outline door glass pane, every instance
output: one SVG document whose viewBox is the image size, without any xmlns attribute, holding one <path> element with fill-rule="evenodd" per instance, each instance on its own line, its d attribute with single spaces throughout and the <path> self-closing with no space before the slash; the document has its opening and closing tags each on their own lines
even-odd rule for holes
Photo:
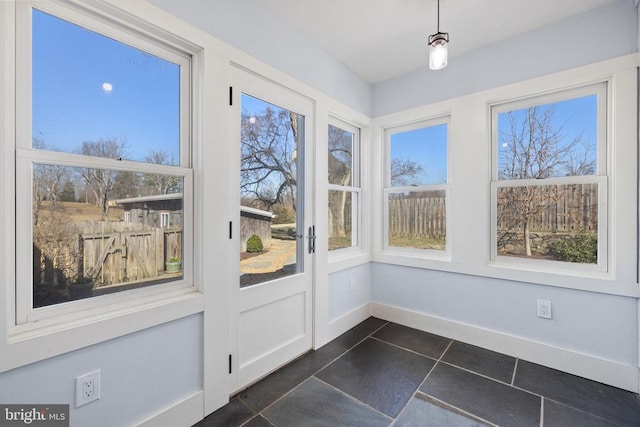
<svg viewBox="0 0 640 427">
<path fill-rule="evenodd" d="M 309 234 L 304 230 L 303 200 L 304 128 L 304 116 L 295 113 L 243 93 L 241 101 L 241 124 L 240 217 L 240 287 L 248 286 L 302 272 L 303 235 Z"/>
</svg>

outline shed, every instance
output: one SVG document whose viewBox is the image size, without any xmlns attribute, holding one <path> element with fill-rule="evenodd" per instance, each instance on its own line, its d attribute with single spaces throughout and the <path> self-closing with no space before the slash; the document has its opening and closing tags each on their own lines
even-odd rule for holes
<svg viewBox="0 0 640 427">
<path fill-rule="evenodd" d="M 244 206 L 240 206 L 240 224 L 241 252 L 245 252 L 247 240 L 254 234 L 258 235 L 261 239 L 264 247 L 266 248 L 271 245 L 271 229 L 272 221 L 275 215 L 271 212 Z"/>
</svg>

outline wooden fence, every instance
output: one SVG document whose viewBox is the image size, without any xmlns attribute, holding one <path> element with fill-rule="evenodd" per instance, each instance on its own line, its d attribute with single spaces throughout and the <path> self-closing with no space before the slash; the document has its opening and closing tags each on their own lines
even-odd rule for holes
<svg viewBox="0 0 640 427">
<path fill-rule="evenodd" d="M 411 236 L 415 237 L 441 239 L 445 237 L 446 233 L 446 200 L 444 191 L 433 191 L 429 192 L 409 193 L 408 195 L 394 194 L 389 198 L 389 205 L 388 209 L 389 215 L 389 236 L 406 237 Z"/>
<path fill-rule="evenodd" d="M 581 230 L 597 232 L 598 214 L 598 184 L 572 184 L 567 185 L 530 187 L 500 187 L 498 193 L 498 231 L 521 231 L 523 227 L 523 218 L 528 208 L 530 232 L 570 232 Z M 433 191 L 404 194 L 394 194 L 389 198 L 388 217 L 389 235 L 400 237 L 412 236 L 439 239 L 446 236 L 446 203 L 444 191 Z"/>
<path fill-rule="evenodd" d="M 598 184 L 577 184 L 529 187 L 502 187 L 498 189 L 498 231 L 523 231 L 525 217 L 527 218 L 531 232 L 569 233 L 581 230 L 593 232 L 597 232 L 598 216 Z"/>
<path fill-rule="evenodd" d="M 75 223 L 74 234 L 65 244 L 53 248 L 50 241 L 43 243 L 34 241 L 34 286 L 43 283 L 60 283 L 78 276 L 90 276 L 96 279 L 96 288 L 155 278 L 164 273 L 166 260 L 173 257 L 182 258 L 182 229 L 149 227 L 142 224 L 99 222 Z"/>
</svg>

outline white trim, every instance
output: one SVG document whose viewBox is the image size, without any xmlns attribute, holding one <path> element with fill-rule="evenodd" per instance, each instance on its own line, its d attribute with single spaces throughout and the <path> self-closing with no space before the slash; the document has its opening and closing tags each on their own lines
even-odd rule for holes
<svg viewBox="0 0 640 427">
<path fill-rule="evenodd" d="M 382 131 L 383 135 L 382 150 L 381 154 L 384 167 L 381 174 L 384 182 L 382 200 L 382 218 L 380 242 L 380 253 L 404 255 L 412 257 L 447 261 L 451 260 L 451 247 L 453 229 L 451 225 L 451 168 L 452 164 L 451 155 L 451 131 L 452 117 L 451 112 L 442 112 L 415 120 L 412 119 L 384 127 Z M 426 249 L 389 246 L 389 195 L 394 193 L 427 192 L 445 190 L 445 250 Z M 434 184 L 421 184 L 413 186 L 392 185 L 391 180 L 391 135 L 429 128 L 446 125 L 446 175 L 445 182 Z"/>
<path fill-rule="evenodd" d="M 204 391 L 198 391 L 178 402 L 165 408 L 161 411 L 154 415 L 135 425 L 142 427 L 164 427 L 168 426 L 181 427 L 189 427 L 194 425 L 204 418 L 203 407 L 204 409 Z"/>
<path fill-rule="evenodd" d="M 316 342 L 315 349 L 318 349 L 330 341 L 336 338 L 350 329 L 372 316 L 370 303 L 366 303 L 337 318 L 332 320 L 328 323 L 327 334 L 324 338 L 323 342 Z"/>
<path fill-rule="evenodd" d="M 484 348 L 498 352 L 596 381 L 636 393 L 639 393 L 638 368 L 636 367 L 547 344 L 482 328 L 476 326 L 379 303 L 372 303 L 371 313 L 375 317 Z"/>
<path fill-rule="evenodd" d="M 450 170 L 451 176 L 451 207 L 449 211 L 452 231 L 446 238 L 451 241 L 451 260 L 423 257 L 398 251 L 387 251 L 384 244 L 385 217 L 384 210 L 384 174 L 378 173 L 370 177 L 373 186 L 373 242 L 372 261 L 488 277 L 502 278 L 517 282 L 538 284 L 610 294 L 638 297 L 637 266 L 637 147 L 637 71 L 640 55 L 632 54 L 612 59 L 423 106 L 372 119 L 374 152 L 373 167 L 384 170 L 386 145 L 385 130 L 391 127 L 419 122 L 426 117 L 451 116 Z M 611 143 L 606 156 L 606 171 L 614 171 L 608 179 L 608 209 L 600 209 L 599 215 L 608 215 L 608 239 L 599 239 L 599 244 L 607 245 L 607 273 L 591 272 L 587 274 L 579 269 L 538 271 L 535 263 L 527 269 L 508 262 L 491 262 L 491 193 L 492 159 L 490 117 L 493 104 L 569 90 L 608 81 L 607 95 L 606 139 Z"/>
<path fill-rule="evenodd" d="M 611 277 L 610 267 L 609 243 L 611 239 L 611 225 L 608 220 L 611 201 L 609 197 L 609 189 L 608 160 L 611 156 L 613 141 L 608 130 L 611 126 L 608 111 L 613 109 L 609 95 L 612 77 L 586 85 L 569 85 L 569 87 L 531 96 L 523 95 L 501 101 L 493 101 L 487 104 L 489 112 L 487 119 L 491 121 L 488 127 L 491 131 L 491 225 L 491 244 L 490 263 L 506 267 L 514 264 L 523 269 L 539 269 L 560 274 L 586 274 L 593 272 L 594 277 L 606 278 Z M 539 260 L 520 257 L 509 257 L 498 254 L 497 242 L 498 228 L 497 219 L 498 189 L 506 187 L 545 186 L 581 184 L 592 184 L 598 184 L 597 265 L 562 262 L 551 260 Z M 596 95 L 596 119 L 597 123 L 595 147 L 596 157 L 596 169 L 592 175 L 572 176 L 557 176 L 541 179 L 530 178 L 526 179 L 503 179 L 499 178 L 498 116 L 502 113 L 571 100 Z"/>
<path fill-rule="evenodd" d="M 54 325 L 47 329 L 39 330 L 40 335 L 26 334 L 12 337 L 12 341 L 0 348 L 0 372 L 2 372 L 92 345 L 198 313 L 203 311 L 203 299 L 201 294 L 196 292 L 184 295 L 177 295 L 170 300 L 162 302 L 153 302 L 126 310 L 111 311 L 100 316 L 95 316 L 89 324 L 84 318 L 78 322 L 64 325 Z"/>
<path fill-rule="evenodd" d="M 24 11 L 30 7 L 29 2 L 0 2 L 1 42 L 0 74 L 4 77 L 0 86 L 4 108 L 0 117 L 0 130 L 4 138 L 2 162 L 7 161 L 6 167 L 2 168 L 2 186 L 0 190 L 5 202 L 0 213 L 0 235 L 5 253 L 0 261 L 4 278 L 0 282 L 4 309 L 0 323 L 0 372 L 12 369 L 198 313 L 204 311 L 202 273 L 193 271 L 195 266 L 202 267 L 202 262 L 195 264 L 193 246 L 201 240 L 196 236 L 193 244 L 184 245 L 185 258 L 191 260 L 182 283 L 173 288 L 157 285 L 157 291 L 132 290 L 131 294 L 140 297 L 124 305 L 107 306 L 91 312 L 74 313 L 70 303 L 64 309 L 69 316 L 35 322 L 37 329 L 26 326 L 14 327 L 16 318 L 14 309 L 15 293 L 15 193 L 16 185 L 26 185 L 14 180 L 15 140 L 20 148 L 17 157 L 44 163 L 60 161 L 64 164 L 91 167 L 108 163 L 110 169 L 173 173 L 185 176 L 185 204 L 196 203 L 202 198 L 194 201 L 193 172 L 183 167 L 154 165 L 145 163 L 92 158 L 71 153 L 49 152 L 30 149 L 30 139 L 23 134 L 14 135 L 15 129 L 22 127 L 30 131 L 30 111 L 16 111 L 16 90 L 28 91 L 30 80 L 28 75 L 16 75 L 16 67 L 24 66 L 25 55 L 17 55 L 18 47 L 25 48 L 25 30 L 19 38 L 16 34 L 16 19 L 22 23 L 29 14 Z M 202 69 L 203 49 L 187 40 L 206 44 L 210 37 L 182 26 L 174 16 L 168 20 L 175 25 L 161 25 L 162 20 L 149 11 L 148 4 L 141 2 L 122 4 L 124 11 L 115 6 L 119 1 L 64 0 L 38 2 L 38 9 L 59 11 L 64 15 L 77 6 L 79 10 L 71 14 L 83 22 L 96 18 L 105 26 L 113 25 L 120 32 L 124 27 L 132 30 L 128 40 L 142 36 L 147 42 L 153 38 L 163 39 L 159 46 L 171 48 L 172 52 L 183 50 L 192 56 L 191 68 L 184 73 L 196 90 L 199 85 L 196 77 L 205 79 Z M 183 111 L 192 110 L 192 121 L 183 123 L 189 128 L 200 123 L 201 110 L 191 108 L 200 100 L 200 94 L 196 92 Z M 199 151 L 202 145 L 200 133 L 212 131 L 207 121 L 193 136 L 190 150 Z M 184 216 L 196 220 L 202 215 L 187 208 Z M 185 228 L 185 233 L 193 234 L 194 226 L 190 221 Z M 103 301 L 115 301 L 118 297 L 105 295 Z M 184 166 L 192 161 L 182 156 Z M 21 239 L 26 236 L 21 228 L 19 232 Z M 216 56 L 213 51 L 208 54 L 209 58 Z M 183 96 L 192 92 L 183 90 Z M 218 308 L 223 309 L 225 304 L 219 304 Z M 148 46 L 152 51 L 158 47 Z"/>
<path fill-rule="evenodd" d="M 0 261 L 0 362 L 6 358 L 6 344 L 10 327 L 15 321 L 15 208 L 15 162 L 13 154 L 15 149 L 15 115 L 16 87 L 17 79 L 14 59 L 16 55 L 15 14 L 16 2 L 0 2 L 0 142 L 0 198 L 3 202 L 0 208 Z M 0 372 L 4 371 L 0 365 Z"/>
</svg>

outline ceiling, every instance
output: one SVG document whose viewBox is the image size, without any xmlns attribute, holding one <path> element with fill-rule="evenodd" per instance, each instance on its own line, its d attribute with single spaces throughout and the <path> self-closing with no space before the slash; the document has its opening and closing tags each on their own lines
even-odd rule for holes
<svg viewBox="0 0 640 427">
<path fill-rule="evenodd" d="M 427 60 L 426 42 L 428 35 L 436 32 L 437 20 L 437 0 L 254 0 L 300 34 L 350 69 L 365 82 L 376 83 L 426 66 Z M 440 0 L 440 31 L 450 33 L 449 58 L 463 53 L 605 5 L 615 0 Z"/>
</svg>

